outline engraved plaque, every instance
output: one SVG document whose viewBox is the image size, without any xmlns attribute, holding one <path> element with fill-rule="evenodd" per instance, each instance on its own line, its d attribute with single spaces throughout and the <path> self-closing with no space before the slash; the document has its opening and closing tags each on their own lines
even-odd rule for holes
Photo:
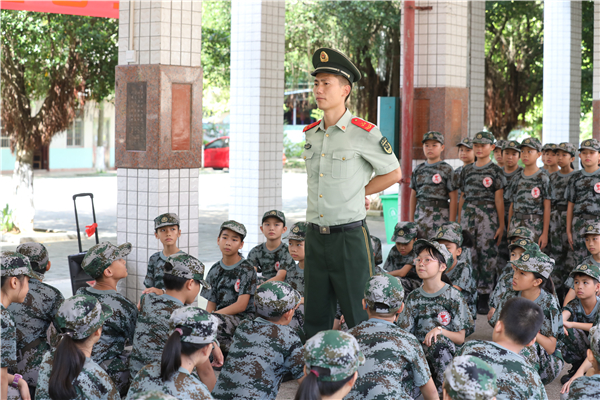
<svg viewBox="0 0 600 400">
<path fill-rule="evenodd" d="M 126 124 L 126 151 L 146 151 L 146 107 L 147 87 L 146 82 L 127 82 L 127 89 Z"/>
</svg>

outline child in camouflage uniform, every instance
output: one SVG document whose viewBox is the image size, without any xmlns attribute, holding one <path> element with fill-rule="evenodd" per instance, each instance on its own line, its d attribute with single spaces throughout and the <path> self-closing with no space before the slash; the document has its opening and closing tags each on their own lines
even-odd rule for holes
<svg viewBox="0 0 600 400">
<path fill-rule="evenodd" d="M 580 377 L 571 384 L 569 394 L 569 399 L 578 400 L 590 400 L 600 398 L 600 326 L 594 326 L 590 331 L 589 339 L 590 343 L 590 347 L 587 351 L 587 360 L 592 366 L 594 368 L 595 374 L 591 376 Z"/>
<path fill-rule="evenodd" d="M 474 340 L 466 342 L 460 350 L 460 356 L 471 355 L 477 357 L 488 363 L 497 374 L 498 398 L 514 400 L 548 400 L 544 386 L 537 371 L 521 355 L 522 348 L 533 345 L 544 319 L 542 308 L 534 302 L 521 297 L 513 297 L 505 303 L 492 333 L 492 341 Z"/>
<path fill-rule="evenodd" d="M 103 329 L 102 337 L 94 346 L 92 357 L 109 375 L 118 388 L 123 396 L 127 391 L 130 379 L 129 362 L 130 351 L 124 348 L 132 344 L 138 313 L 136 305 L 116 290 L 119 280 L 126 278 L 128 274 L 124 258 L 131 252 L 131 243 L 126 243 L 120 246 L 115 246 L 108 242 L 103 242 L 90 248 L 83 259 L 81 266 L 83 270 L 96 280 L 94 287 L 81 287 L 76 294 L 95 297 L 98 301 L 111 307 L 113 312 Z"/>
<path fill-rule="evenodd" d="M 256 399 L 275 400 L 282 380 L 287 373 L 291 374 L 292 378 L 300 380 L 303 378 L 303 348 L 299 335 L 288 326 L 300 301 L 300 294 L 286 283 L 274 281 L 262 284 L 256 291 L 255 299 L 257 319 L 243 321 L 236 330 L 230 352 L 219 376 L 212 394 L 215 399 L 244 399 L 251 400 Z"/>
<path fill-rule="evenodd" d="M 113 313 L 111 307 L 99 301 L 94 297 L 80 294 L 65 300 L 59 309 L 54 322 L 54 326 L 59 333 L 60 341 L 55 351 L 49 351 L 45 353 L 41 366 L 36 393 L 36 400 L 71 399 L 121 400 L 118 389 L 104 369 L 99 366 L 92 358 L 92 347 L 100 340 L 103 329 L 103 324 L 109 320 Z"/>
<path fill-rule="evenodd" d="M 217 336 L 222 352 L 226 358 L 235 330 L 241 321 L 248 318 L 252 319 L 255 313 L 254 296 L 257 285 L 257 274 L 251 263 L 244 259 L 239 252 L 242 248 L 247 231 L 244 225 L 232 220 L 224 222 L 221 226 L 217 242 L 222 253 L 223 257 L 220 261 L 213 265 L 206 277 L 207 286 L 203 287 L 201 294 L 208 302 L 207 311 L 213 313 L 220 321 Z"/>
<path fill-rule="evenodd" d="M 17 363 L 13 372 L 20 373 L 27 382 L 33 399 L 37 382 L 40 365 L 45 352 L 51 348 L 47 341 L 46 332 L 48 328 L 64 299 L 60 291 L 54 287 L 32 278 L 29 282 L 29 291 L 23 303 L 12 303 L 8 308 L 16 323 L 17 335 Z M 17 247 L 16 251 L 29 258 L 32 269 L 42 277 L 49 270 L 51 265 L 46 247 L 42 243 L 23 243 Z"/>
<path fill-rule="evenodd" d="M 209 388 L 193 372 L 197 366 L 209 363 L 209 358 L 214 345 L 219 320 L 213 315 L 197 307 L 190 306 L 180 308 L 174 311 L 170 319 L 170 335 L 166 343 L 160 360 L 147 365 L 140 370 L 133 380 L 127 396 L 128 400 L 135 400 L 138 394 L 156 389 L 179 399 L 194 400 L 203 400 L 212 399 Z"/>
<path fill-rule="evenodd" d="M 454 172 L 459 186 L 457 190 L 457 197 L 459 203 L 461 196 L 460 184 L 460 180 L 462 169 L 467 165 L 471 164 L 475 161 L 475 157 L 473 149 L 473 144 L 470 138 L 466 137 L 461 140 L 457 145 L 458 149 L 458 154 L 459 158 L 463 163 L 463 165 L 456 168 Z M 461 213 L 457 203 L 457 216 Z"/>
<path fill-rule="evenodd" d="M 506 167 L 505 166 L 505 165 L 503 157 L 503 149 L 507 142 L 508 141 L 500 139 L 496 141 L 496 146 L 493 151 L 493 155 L 497 165 L 502 168 Z"/>
<path fill-rule="evenodd" d="M 541 147 L 542 157 L 543 169 L 550 175 L 551 175 L 559 170 L 559 166 L 557 162 L 557 156 L 556 151 L 558 147 L 555 143 L 546 143 Z"/>
<path fill-rule="evenodd" d="M 458 221 L 464 229 L 470 232 L 474 239 L 473 267 L 477 281 L 478 301 L 478 314 L 487 315 L 489 295 L 493 289 L 497 273 L 497 256 L 504 229 L 504 189 L 507 183 L 502 169 L 491 161 L 490 154 L 495 147 L 495 138 L 491 132 L 482 131 L 476 134 L 473 140 L 474 148 L 477 159 L 475 163 L 465 166 L 461 173 L 460 182 L 462 194 L 460 202 L 460 212 Z"/>
<path fill-rule="evenodd" d="M 496 373 L 488 363 L 474 356 L 460 356 L 454 358 L 450 366 L 446 369 L 445 374 L 443 396 L 443 400 L 471 400 L 475 399 L 482 400 L 495 400 L 498 392 Z"/>
<path fill-rule="evenodd" d="M 594 265 L 600 269 L 600 219 L 586 221 L 586 222 L 581 231 L 580 237 L 584 238 L 585 246 L 589 254 L 580 264 Z M 567 280 L 564 282 L 564 286 L 568 291 L 563 302 L 563 306 L 565 306 L 571 301 L 576 298 L 576 294 L 574 286 L 573 278 L 569 276 Z"/>
<path fill-rule="evenodd" d="M 370 319 L 361 323 L 347 332 L 355 337 L 366 359 L 365 364 L 358 369 L 358 378 L 353 389 L 346 398 L 352 400 L 374 399 L 378 398 L 411 399 L 419 394 L 419 387 L 425 399 L 438 399 L 438 394 L 429 369 L 425 355 L 415 336 L 402 330 L 394 324 L 403 309 L 404 293 L 403 287 L 397 279 L 386 274 L 373 276 L 366 284 L 363 303 Z"/>
<path fill-rule="evenodd" d="M 444 282 L 443 279 L 449 282 L 446 276 L 442 277 L 448 265 L 454 265 L 452 254 L 440 243 L 420 239 L 415 242 L 415 254 L 419 256 L 415 261 L 417 272 L 423 281 L 423 285 L 411 293 L 407 298 L 405 311 L 401 314 L 398 324 L 401 328 L 414 335 L 422 344 L 435 383 L 439 393 L 442 393 L 443 374 L 456 352 L 457 347 L 464 343 L 466 332 L 472 330 L 474 323 L 468 305 L 461 293 L 450 284 Z"/>
<path fill-rule="evenodd" d="M 543 325 L 536 337 L 535 345 L 525 347 L 520 353 L 538 372 L 544 384 L 549 384 L 558 376 L 564 364 L 561 353 L 557 346 L 563 334 L 563 327 L 560 307 L 555 296 L 552 282 L 550 278 L 555 262 L 545 254 L 538 250 L 524 252 L 518 260 L 508 262 L 514 269 L 512 289 L 505 292 L 496 311 L 489 322 L 493 328 L 502 312 L 503 305 L 510 299 L 516 297 L 522 297 L 533 301 L 542 308 L 544 315 Z"/>
<path fill-rule="evenodd" d="M 567 220 L 566 224 L 568 241 L 574 252 L 575 263 L 580 264 L 587 255 L 584 238 L 580 235 L 583 233 L 582 229 L 589 220 L 593 220 L 600 219 L 600 168 L 598 165 L 599 160 L 600 144 L 596 139 L 589 139 L 582 142 L 579 149 L 581 162 L 584 169 L 575 172 L 570 178 L 565 191 L 565 197 L 568 201 L 567 212 Z"/>
<path fill-rule="evenodd" d="M 412 222 L 400 222 L 395 225 L 394 233 L 391 239 L 396 244 L 390 250 L 383 268 L 387 273 L 400 279 L 404 289 L 405 297 L 414 290 L 421 286 L 422 282 L 414 268 L 414 261 L 415 255 L 413 251 L 413 246 L 417 237 L 417 232 L 418 228 L 416 223 Z"/>
<path fill-rule="evenodd" d="M 155 253 L 149 258 L 146 276 L 144 282 L 145 289 L 142 294 L 151 293 L 160 294 L 164 293 L 164 284 L 163 280 L 164 270 L 164 266 L 168 256 L 185 253 L 177 247 L 177 239 L 181 236 L 180 221 L 177 215 L 173 213 L 160 214 L 154 221 L 155 237 L 163 244 L 163 250 Z"/>
<path fill-rule="evenodd" d="M 304 311 L 304 277 L 305 241 L 307 226 L 306 222 L 298 222 L 291 227 L 288 236 L 289 245 L 288 249 L 293 260 L 298 262 L 293 267 L 289 268 L 286 274 L 285 281 L 288 284 L 299 293 L 301 297 L 299 305 L 296 310 L 293 318 L 289 326 L 297 331 L 303 339 Z"/>
<path fill-rule="evenodd" d="M 445 222 L 456 220 L 458 182 L 451 166 L 440 158 L 444 148 L 444 138 L 441 133 L 432 131 L 424 134 L 422 142 L 426 161 L 415 168 L 412 175 L 410 185 L 411 190 L 410 209 L 411 222 L 417 222 L 420 236 L 428 238 L 432 236 L 438 227 Z"/>
<path fill-rule="evenodd" d="M 295 263 L 289 253 L 287 245 L 282 242 L 282 234 L 287 231 L 285 215 L 282 211 L 274 210 L 266 212 L 263 216 L 260 228 L 267 241 L 256 246 L 248 253 L 247 259 L 257 272 L 263 275 L 257 279 L 259 284 L 267 281 L 284 281 L 287 270 L 293 267 Z"/>
<path fill-rule="evenodd" d="M 7 251 L 0 253 L 1 294 L 0 309 L 1 335 L 0 346 L 1 390 L 0 394 L 3 399 L 13 399 L 28 398 L 30 395 L 27 381 L 18 374 L 13 375 L 9 370 L 13 371 L 17 365 L 17 332 L 15 322 L 8 308 L 13 303 L 21 303 L 25 300 L 28 293 L 30 279 L 41 279 L 40 275 L 33 271 L 28 257 L 16 252 Z"/>
</svg>

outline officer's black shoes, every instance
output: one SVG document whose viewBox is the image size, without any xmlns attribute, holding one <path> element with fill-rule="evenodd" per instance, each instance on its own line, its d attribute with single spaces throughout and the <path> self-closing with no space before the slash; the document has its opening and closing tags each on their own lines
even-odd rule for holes
<svg viewBox="0 0 600 400">
<path fill-rule="evenodd" d="M 561 384 L 563 385 L 569 381 L 574 375 L 580 367 L 582 363 L 581 361 L 580 363 L 574 364 L 573 363 L 568 373 L 561 377 Z"/>
<path fill-rule="evenodd" d="M 488 304 L 489 300 L 489 294 L 479 294 L 478 296 L 477 309 L 477 313 L 480 315 L 487 315 L 490 309 Z"/>
</svg>

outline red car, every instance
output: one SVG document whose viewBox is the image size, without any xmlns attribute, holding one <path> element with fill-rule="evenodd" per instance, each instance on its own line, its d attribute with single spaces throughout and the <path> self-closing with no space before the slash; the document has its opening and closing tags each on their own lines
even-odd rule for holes
<svg viewBox="0 0 600 400">
<path fill-rule="evenodd" d="M 214 140 L 205 145 L 204 154 L 204 168 L 209 168 L 218 169 L 229 168 L 229 136 L 224 136 Z M 286 159 L 285 153 L 283 156 L 283 165 L 285 165 Z"/>
</svg>

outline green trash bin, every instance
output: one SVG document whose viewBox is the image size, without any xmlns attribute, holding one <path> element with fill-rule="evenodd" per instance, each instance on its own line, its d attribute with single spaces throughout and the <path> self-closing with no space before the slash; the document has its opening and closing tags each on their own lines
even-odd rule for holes
<svg viewBox="0 0 600 400">
<path fill-rule="evenodd" d="M 382 204 L 385 227 L 387 243 L 392 244 L 391 238 L 393 235 L 395 227 L 398 221 L 398 194 L 390 194 L 388 195 L 381 195 L 380 198 L 382 200 Z"/>
</svg>

